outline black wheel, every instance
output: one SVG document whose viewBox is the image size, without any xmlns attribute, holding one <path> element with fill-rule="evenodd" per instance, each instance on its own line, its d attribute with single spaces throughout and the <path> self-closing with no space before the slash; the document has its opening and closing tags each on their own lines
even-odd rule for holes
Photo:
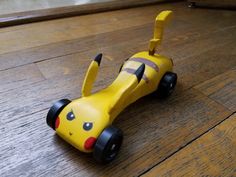
<svg viewBox="0 0 236 177">
<path fill-rule="evenodd" d="M 94 158 L 100 163 L 108 163 L 115 159 L 115 158 L 117 155 L 121 146 L 123 138 L 123 134 L 121 130 L 113 126 L 108 126 L 110 127 L 105 128 L 101 134 L 98 138 L 95 144 L 93 154 Z"/>
<path fill-rule="evenodd" d="M 67 99 L 64 99 L 60 100 L 53 104 L 53 105 L 50 109 L 47 115 L 46 121 L 49 126 L 53 129 L 55 130 L 55 125 L 56 119 L 65 106 L 69 104 L 71 101 Z"/>
<path fill-rule="evenodd" d="M 167 72 L 163 77 L 160 82 L 158 88 L 156 92 L 158 93 L 156 93 L 159 97 L 163 98 L 168 97 L 173 91 L 177 82 L 177 74 L 172 72 Z"/>
</svg>

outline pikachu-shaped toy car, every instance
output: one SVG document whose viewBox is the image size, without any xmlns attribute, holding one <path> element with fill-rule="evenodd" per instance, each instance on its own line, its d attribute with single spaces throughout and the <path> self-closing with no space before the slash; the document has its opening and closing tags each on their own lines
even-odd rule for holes
<svg viewBox="0 0 236 177">
<path fill-rule="evenodd" d="M 119 113 L 132 103 L 144 96 L 153 93 L 153 92 L 165 97 L 171 94 L 177 82 L 177 75 L 172 72 L 173 64 L 172 60 L 163 56 L 159 55 L 155 53 L 156 48 L 162 39 L 163 27 L 169 19 L 172 14 L 172 11 L 163 11 L 156 17 L 154 34 L 154 38 L 150 40 L 149 51 L 137 53 L 124 62 L 116 79 L 108 87 L 93 94 L 91 94 L 92 87 L 97 75 L 99 66 L 102 58 L 102 54 L 97 55 L 90 65 L 85 77 L 82 88 L 82 97 L 72 101 L 65 99 L 56 102 L 50 109 L 47 116 L 47 124 L 56 131 L 58 135 L 79 150 L 85 152 L 93 152 L 93 156 L 98 162 L 107 163 L 113 160 L 116 156 L 122 143 L 123 136 L 121 130 L 112 125 L 112 123 Z"/>
</svg>

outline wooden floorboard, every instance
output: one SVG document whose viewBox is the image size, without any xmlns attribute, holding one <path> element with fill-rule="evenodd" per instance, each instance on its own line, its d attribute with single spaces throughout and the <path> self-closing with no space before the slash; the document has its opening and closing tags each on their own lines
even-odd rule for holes
<svg viewBox="0 0 236 177">
<path fill-rule="evenodd" d="M 31 24 L 33 25 L 24 25 L 23 30 L 12 30 L 7 31 L 0 29 L 0 40 L 5 41 L 5 45 L 0 46 L 0 54 L 7 53 L 18 50 L 26 49 L 67 40 L 71 40 L 80 38 L 92 35 L 96 35 L 109 32 L 120 29 L 123 29 L 127 27 L 137 26 L 148 23 L 153 22 L 153 19 L 148 18 L 148 16 L 140 16 L 146 11 L 147 11 L 147 14 L 153 14 L 155 19 L 156 8 L 152 7 L 151 6 L 150 11 L 144 10 L 141 8 L 136 9 L 132 9 L 129 11 L 123 11 L 111 12 L 95 14 L 87 16 L 83 16 L 73 17 L 66 19 L 62 19 L 51 21 L 36 23 Z M 38 34 L 41 34 L 39 38 Z M 126 18 L 128 16 L 131 18 Z"/>
<path fill-rule="evenodd" d="M 62 18 L 80 15 L 96 13 L 101 12 L 128 8 L 147 5 L 154 4 L 156 4 L 166 2 L 166 0 L 128 0 L 124 1 L 116 0 L 108 0 L 104 1 L 97 1 L 90 3 L 86 3 L 86 0 L 84 3 L 76 5 L 77 4 L 71 5 L 67 5 L 60 7 L 55 7 L 51 8 L 49 7 L 32 10 L 27 10 L 25 11 L 6 14 L 1 14 L 0 17 L 0 27 L 3 27 L 16 25 L 35 22 L 53 19 Z M 55 4 L 59 4 L 61 3 L 57 3 Z M 172 0 L 167 0 L 170 1 Z M 13 2 L 8 2 L 11 3 Z M 23 2 L 18 2 L 21 3 Z"/>
<path fill-rule="evenodd" d="M 195 88 L 201 91 L 206 95 L 218 102 L 220 103 L 229 109 L 233 111 L 236 111 L 236 88 L 235 90 L 236 82 L 236 70 L 235 68 L 215 77 L 202 83 L 201 84 L 196 86 Z"/>
<path fill-rule="evenodd" d="M 187 158 L 189 169 L 194 165 L 195 143 L 216 128 L 218 124 L 223 125 L 225 120 L 235 112 L 235 69 L 236 65 L 235 54 L 236 24 L 235 19 L 236 13 L 232 11 L 219 11 L 203 9 L 188 9 L 184 3 L 178 3 L 174 6 L 166 4 L 117 11 L 37 23 L 4 29 L 0 29 L 0 39 L 6 41 L 0 48 L 0 112 L 2 116 L 0 120 L 0 176 L 132 176 L 136 176 L 144 174 L 149 171 L 151 175 L 155 175 L 155 169 L 163 168 L 163 175 L 167 170 L 164 164 L 180 153 L 187 157 L 189 151 L 184 149 L 192 149 L 193 156 Z M 46 125 L 45 117 L 52 103 L 57 100 L 64 98 L 74 99 L 80 97 L 80 91 L 86 70 L 92 58 L 99 52 L 104 52 L 104 57 L 94 91 L 98 90 L 108 85 L 117 76 L 120 65 L 126 58 L 139 51 L 147 49 L 148 41 L 152 34 L 153 20 L 157 12 L 168 7 L 175 11 L 175 17 L 172 22 L 166 29 L 163 43 L 158 52 L 173 58 L 179 79 L 176 90 L 171 97 L 165 100 L 161 100 L 150 97 L 143 98 L 126 109 L 114 124 L 124 131 L 124 142 L 118 158 L 112 163 L 106 166 L 96 164 L 90 155 L 81 153 L 57 137 L 51 129 Z M 232 172 L 236 166 L 226 160 L 219 164 L 220 168 L 229 167 L 226 172 Z M 92 21 L 96 27 L 91 31 L 86 31 Z M 211 174 L 218 176 L 225 173 L 221 170 Z M 230 143 L 224 146 L 227 150 L 234 145 Z M 210 161 L 204 161 L 212 172 Z M 222 142 L 226 141 L 227 136 L 221 135 Z M 205 166 L 200 166 L 203 174 Z M 232 124 L 230 129 L 236 128 Z M 208 150 L 213 152 L 213 147 Z M 124 18 L 129 14 L 129 18 Z M 217 145 L 218 150 L 221 145 Z"/>
<path fill-rule="evenodd" d="M 236 150 L 235 152 L 236 145 L 235 141 L 236 131 L 236 126 L 235 128 L 236 120 L 236 113 L 226 120 L 195 141 L 191 144 L 168 159 L 158 166 L 152 169 L 147 173 L 143 177 L 164 176 L 236 176 Z"/>
<path fill-rule="evenodd" d="M 129 176 L 141 174 L 141 173 L 172 154 L 190 141 L 221 121 L 231 113 L 227 109 L 194 90 L 179 92 L 173 97 L 163 102 L 148 98 L 141 100 L 127 109 L 119 118 L 115 125 L 121 128 L 125 133 L 124 146 L 115 162 L 107 166 L 100 166 L 95 163 L 91 157 L 79 152 L 54 136 L 54 132 L 45 125 L 45 116 L 48 110 L 47 104 L 43 103 L 50 100 L 59 98 L 58 87 L 66 93 L 74 93 L 76 92 L 66 88 L 73 82 L 64 80 L 65 86 L 50 83 L 56 87 L 50 90 L 41 85 L 39 90 L 36 83 L 33 85 L 34 89 L 29 89 L 29 92 L 23 90 L 20 95 L 11 92 L 12 97 L 18 97 L 11 101 L 6 101 L 5 105 L 10 109 L 3 112 L 8 119 L 2 120 L 1 130 L 3 130 L 1 139 L 4 144 L 1 148 L 1 161 L 7 158 L 6 162 L 0 164 L 2 177 L 9 174 L 25 174 L 32 177 L 33 173 L 49 176 L 52 171 L 57 175 L 71 174 L 72 176 L 77 174 L 82 176 L 86 174 L 86 176 L 95 175 L 111 175 L 122 176 L 125 174 Z M 31 111 L 38 112 L 31 115 Z M 25 166 L 33 170 L 24 169 Z M 20 106 L 23 99 L 25 102 Z M 44 171 L 40 168 L 48 169 Z"/>
<path fill-rule="evenodd" d="M 50 22 L 42 22 L 38 24 L 24 25 L 23 29 L 12 30 L 6 32 L 2 30 L 2 37 L 0 34 L 0 39 L 7 42 L 0 46 L 0 70 L 53 58 L 70 54 L 83 52 L 92 53 L 87 50 L 97 50 L 92 55 L 100 51 L 105 47 L 119 45 L 129 45 L 129 47 L 120 47 L 131 52 L 124 57 L 128 57 L 139 50 L 146 50 L 151 34 L 152 36 L 153 19 L 159 10 L 159 6 L 131 9 L 128 11 L 118 11 L 106 13 L 105 18 L 103 13 L 96 16 L 91 14 L 87 19 L 83 16 L 66 19 L 62 23 L 61 19 Z M 163 44 L 159 50 L 162 53 L 172 57 L 176 60 L 188 57 L 190 55 L 200 53 L 214 47 L 224 45 L 224 43 L 234 39 L 235 35 L 235 24 L 233 20 L 236 15 L 226 11 L 227 19 L 222 20 L 219 13 L 211 12 L 207 15 L 204 10 L 199 10 L 198 14 L 194 11 L 193 15 L 188 9 L 179 10 L 181 6 L 177 5 L 175 11 L 176 14 L 175 19 L 169 26 L 166 31 Z M 101 28 L 97 28 L 94 32 L 89 32 L 84 29 L 90 28 L 90 23 L 102 23 Z M 171 5 L 162 5 L 160 9 L 171 9 Z M 185 20 L 181 14 L 185 12 L 187 15 Z M 107 32 L 107 28 L 111 26 L 115 26 L 110 29 L 110 32 Z M 36 39 L 37 34 L 42 34 L 42 37 Z M 142 17 L 141 14 L 147 11 L 146 16 Z M 131 17 L 123 21 L 126 15 Z M 199 13 L 204 15 L 198 18 Z M 220 20 L 213 21 L 216 17 Z M 120 24 L 120 29 L 115 27 Z M 230 31 L 226 34 L 224 30 Z M 176 50 L 171 50 L 173 46 Z M 215 23 L 206 23 L 212 21 Z M 203 27 L 201 24 L 207 24 Z M 63 34 L 61 36 L 58 31 Z M 200 46 L 200 50 L 196 48 Z M 129 40 L 126 39 L 129 35 Z M 225 28 L 219 28 L 223 26 Z M 124 23 L 127 25 L 122 25 Z"/>
</svg>

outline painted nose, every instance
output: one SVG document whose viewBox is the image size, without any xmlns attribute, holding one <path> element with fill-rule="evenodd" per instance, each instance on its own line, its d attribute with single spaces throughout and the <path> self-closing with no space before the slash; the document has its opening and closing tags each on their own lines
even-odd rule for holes
<svg viewBox="0 0 236 177">
<path fill-rule="evenodd" d="M 89 137 L 85 142 L 84 144 L 84 148 L 87 150 L 91 150 L 93 147 L 96 141 L 96 138 L 93 137 Z"/>
</svg>

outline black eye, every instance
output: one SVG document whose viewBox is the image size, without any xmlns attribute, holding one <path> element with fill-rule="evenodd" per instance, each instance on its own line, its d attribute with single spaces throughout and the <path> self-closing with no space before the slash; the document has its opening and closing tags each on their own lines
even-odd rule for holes
<svg viewBox="0 0 236 177">
<path fill-rule="evenodd" d="M 91 130 L 93 126 L 93 123 L 91 122 L 85 122 L 83 125 L 83 129 L 87 131 Z"/>
<path fill-rule="evenodd" d="M 72 121 L 74 118 L 75 120 L 75 117 L 73 111 L 72 111 L 68 113 L 67 116 L 67 120 Z"/>
</svg>

